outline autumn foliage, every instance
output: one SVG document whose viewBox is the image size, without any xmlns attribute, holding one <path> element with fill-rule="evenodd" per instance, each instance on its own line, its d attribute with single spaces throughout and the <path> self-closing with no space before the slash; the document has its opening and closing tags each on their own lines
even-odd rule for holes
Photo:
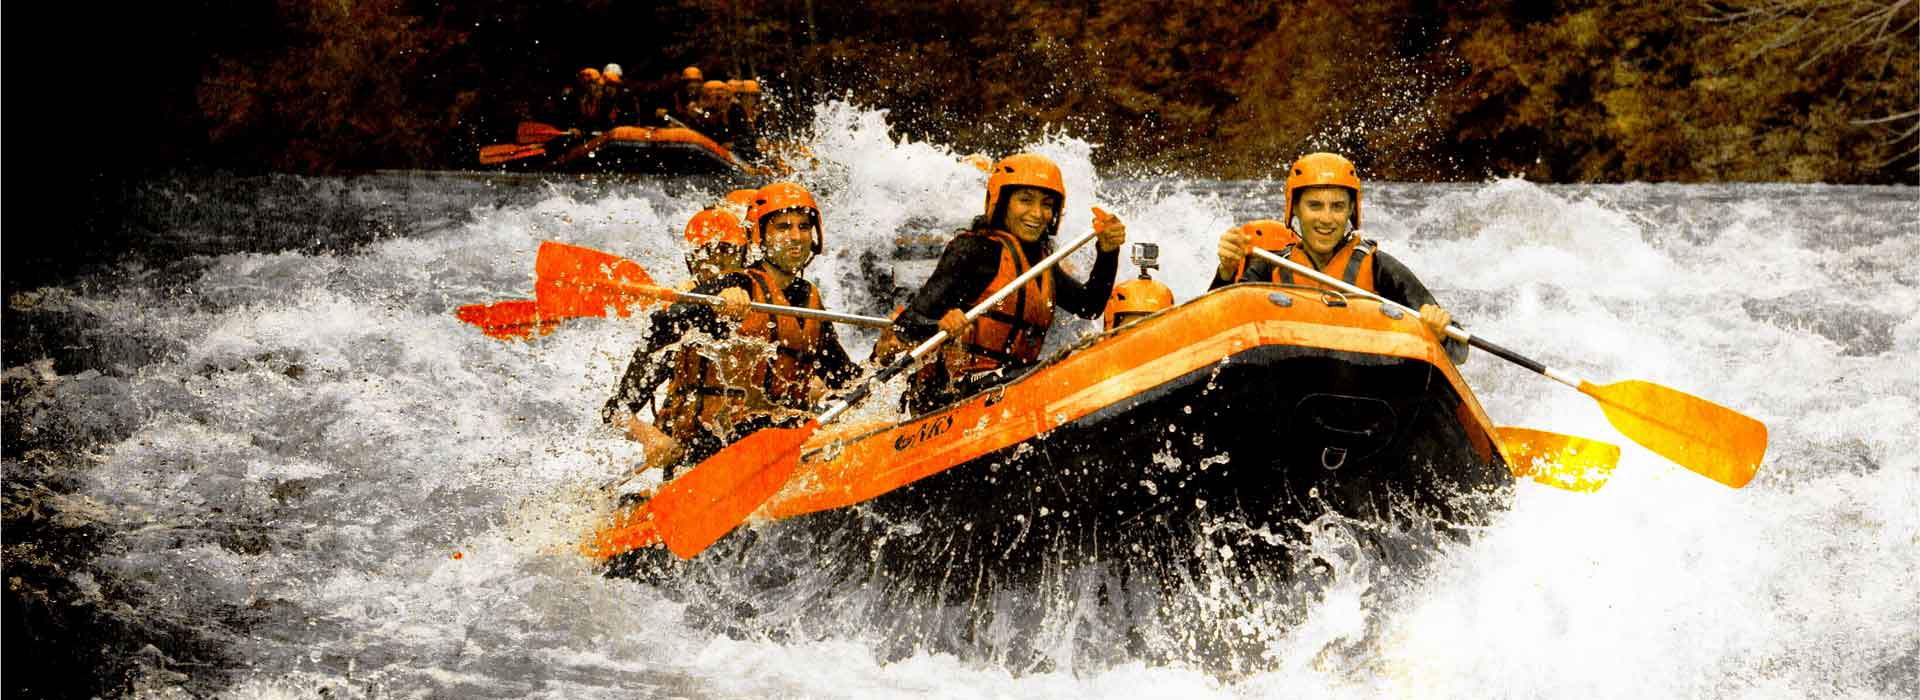
<svg viewBox="0 0 1920 700">
<path fill-rule="evenodd" d="M 1920 1 L 1744 0 L 1660 3 L 1607 0 L 1530 3 L 1430 1 L 1242 3 L 1213 0 L 945 1 L 917 3 L 829 3 L 822 0 L 691 0 L 641 7 L 601 1 L 557 7 L 495 2 L 281 0 L 256 20 L 269 39 L 220 37 L 193 90 L 193 119 L 220 160 L 304 172 L 381 167 L 449 167 L 470 163 L 473 144 L 504 137 L 515 118 L 581 66 L 620 61 L 634 79 L 653 79 L 698 63 L 713 77 L 758 77 L 781 92 L 791 116 L 830 96 L 886 110 L 898 136 L 946 143 L 961 151 L 1003 152 L 1052 132 L 1094 141 L 1104 167 L 1233 178 L 1268 176 L 1304 150 L 1341 149 L 1379 177 L 1408 180 L 1467 180 L 1515 174 L 1541 181 L 1821 181 L 1843 183 L 1915 183 L 1920 99 Z"/>
</svg>

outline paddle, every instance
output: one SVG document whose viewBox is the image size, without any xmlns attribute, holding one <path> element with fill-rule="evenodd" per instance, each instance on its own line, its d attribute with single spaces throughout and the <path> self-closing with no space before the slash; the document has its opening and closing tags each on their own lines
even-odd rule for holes
<svg viewBox="0 0 1920 700">
<path fill-rule="evenodd" d="M 797 427 L 762 429 L 726 447 L 665 486 L 635 514 L 629 515 L 621 526 L 602 531 L 582 549 L 601 558 L 662 541 L 675 555 L 683 559 L 694 557 L 747 519 L 757 508 L 781 488 L 798 466 L 801 445 L 825 424 L 830 423 L 870 395 L 873 387 L 888 381 L 947 340 L 948 334 L 941 330 L 905 355 L 899 356 L 819 416 Z M 1098 235 L 1111 216 L 1096 208 L 1095 228 L 1047 256 L 964 314 L 969 324 Z"/>
<path fill-rule="evenodd" d="M 652 286 L 654 282 L 646 270 L 636 262 L 606 252 L 548 240 L 540 244 L 535 263 L 535 297 L 542 317 L 556 320 L 581 317 L 604 317 L 611 306 L 621 317 L 630 313 L 626 306 L 638 302 L 652 302 L 656 297 L 636 298 L 607 288 L 615 282 Z"/>
<path fill-rule="evenodd" d="M 1763 423 L 1725 407 L 1673 389 L 1640 380 L 1628 380 L 1598 386 L 1569 373 L 1559 371 L 1453 326 L 1446 328 L 1446 335 L 1574 388 L 1598 401 L 1609 422 L 1621 433 L 1650 450 L 1690 470 L 1736 489 L 1743 486 L 1754 476 L 1767 448 L 1767 428 Z M 1262 249 L 1253 249 L 1248 252 L 1349 294 L 1371 298 L 1417 316 L 1417 312 Z"/>
<path fill-rule="evenodd" d="M 531 121 L 523 121 L 518 124 L 516 131 L 516 141 L 520 144 L 537 144 L 546 142 L 558 137 L 573 133 L 547 124 Z"/>
<path fill-rule="evenodd" d="M 1509 466 L 1515 477 L 1525 476 L 1539 483 L 1571 491 L 1582 492 L 1596 491 L 1606 483 L 1617 464 L 1620 448 L 1611 444 L 1574 436 L 1526 428 L 1504 426 L 1495 428 L 1497 438 L 1512 461 Z"/>
<path fill-rule="evenodd" d="M 552 331 L 558 321 L 544 320 L 538 315 L 535 300 L 507 300 L 488 304 L 468 304 L 457 308 L 455 312 L 457 318 L 478 327 L 489 336 L 501 339 L 529 339 L 535 332 L 544 335 Z"/>
<path fill-rule="evenodd" d="M 657 300 L 685 300 L 717 306 L 726 304 L 719 296 L 680 291 L 652 284 L 644 269 L 635 262 L 610 253 L 553 241 L 544 241 L 536 258 L 536 295 L 542 320 L 557 320 L 570 317 L 603 316 L 608 307 L 616 308 L 624 316 L 629 305 L 644 305 Z M 815 309 L 753 302 L 749 307 L 759 312 L 886 329 L 893 324 L 888 319 Z"/>
<path fill-rule="evenodd" d="M 810 308 L 750 302 L 748 308 L 765 313 L 791 316 L 845 324 L 885 329 L 893 325 L 889 319 Z M 726 301 L 719 296 L 680 291 L 664 287 L 615 282 L 609 282 L 609 287 L 635 296 L 650 297 L 676 301 L 692 301 L 717 307 L 726 305 Z"/>
<path fill-rule="evenodd" d="M 483 165 L 494 165 L 520 159 L 538 156 L 547 154 L 544 145 L 538 144 L 523 145 L 519 144 L 499 144 L 481 147 L 479 154 L 479 162 Z"/>
</svg>

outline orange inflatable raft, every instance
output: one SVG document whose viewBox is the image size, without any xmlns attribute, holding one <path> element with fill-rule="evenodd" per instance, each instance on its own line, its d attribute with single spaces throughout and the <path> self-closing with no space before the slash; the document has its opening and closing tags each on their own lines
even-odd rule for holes
<svg viewBox="0 0 1920 700">
<path fill-rule="evenodd" d="M 907 421 L 831 425 L 810 440 L 792 477 L 751 519 L 861 529 L 887 542 L 864 553 L 876 562 L 941 575 L 967 563 L 1021 564 L 1191 550 L 1189 534 L 1230 524 L 1236 530 L 1275 535 L 1247 538 L 1246 544 L 1283 556 L 1285 534 L 1328 512 L 1369 520 L 1423 519 L 1444 529 L 1475 524 L 1508 504 L 1514 479 L 1493 425 L 1439 343 L 1415 318 L 1372 301 L 1319 290 L 1246 283 L 1217 291 L 1070 347 L 1004 385 Z M 627 551 L 651 524 L 630 522 L 631 509 L 603 528 L 587 548 L 604 557 Z"/>
</svg>

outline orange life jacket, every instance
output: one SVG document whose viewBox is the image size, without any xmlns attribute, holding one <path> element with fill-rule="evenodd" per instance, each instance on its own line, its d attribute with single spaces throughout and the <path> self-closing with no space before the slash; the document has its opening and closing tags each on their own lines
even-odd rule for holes
<svg viewBox="0 0 1920 700">
<path fill-rule="evenodd" d="M 1357 236 L 1352 236 L 1338 248 L 1325 266 L 1316 267 L 1307 253 L 1299 244 L 1290 244 L 1277 252 L 1278 256 L 1341 279 L 1347 283 L 1370 292 L 1375 292 L 1374 255 L 1377 243 Z M 1326 286 L 1304 275 L 1295 274 L 1291 269 L 1273 264 L 1273 273 L 1271 281 L 1283 284 L 1325 288 Z"/>
<path fill-rule="evenodd" d="M 667 403 L 659 420 L 668 433 L 682 440 L 698 428 L 725 437 L 733 425 L 752 416 L 774 413 L 778 408 L 803 409 L 809 408 L 808 381 L 816 374 L 818 358 L 824 339 L 824 324 L 819 320 L 749 311 L 732 337 L 706 347 L 683 346 L 679 351 Z M 763 270 L 745 269 L 752 281 L 748 291 L 753 302 L 780 305 L 791 305 Z M 806 308 L 822 309 L 818 288 L 811 286 Z"/>
<path fill-rule="evenodd" d="M 975 321 L 971 340 L 961 345 L 970 356 L 959 368 L 962 372 L 989 371 L 1005 364 L 1025 364 L 1037 360 L 1054 315 L 1054 289 L 1053 274 L 1040 275 L 1006 298 Z M 974 231 L 964 234 L 990 238 L 1000 243 L 1002 250 L 996 276 L 969 307 L 975 306 L 1011 282 L 1031 266 L 1018 239 L 1004 231 Z"/>
</svg>

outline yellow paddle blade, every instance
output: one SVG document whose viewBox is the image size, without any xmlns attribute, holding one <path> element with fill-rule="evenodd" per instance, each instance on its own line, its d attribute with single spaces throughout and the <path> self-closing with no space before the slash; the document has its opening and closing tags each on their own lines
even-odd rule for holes
<svg viewBox="0 0 1920 700">
<path fill-rule="evenodd" d="M 1652 451 L 1706 477 L 1735 488 L 1743 487 L 1755 475 L 1767 448 L 1767 428 L 1763 423 L 1721 405 L 1662 386 L 1638 380 L 1627 380 L 1601 386 L 1582 381 L 1580 391 L 1598 400 L 1608 421 L 1623 434 Z"/>
<path fill-rule="evenodd" d="M 1539 483 L 1575 492 L 1593 492 L 1604 486 L 1617 465 L 1620 450 L 1616 445 L 1580 437 L 1527 428 L 1504 426 L 1496 428 L 1496 435 L 1511 461 L 1509 466 L 1516 477 L 1527 477 Z"/>
</svg>

